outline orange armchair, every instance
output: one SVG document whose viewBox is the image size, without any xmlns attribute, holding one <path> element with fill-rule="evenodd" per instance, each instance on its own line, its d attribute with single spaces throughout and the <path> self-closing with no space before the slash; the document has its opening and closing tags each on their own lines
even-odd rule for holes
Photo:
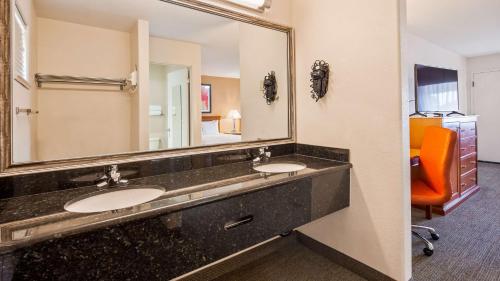
<svg viewBox="0 0 500 281">
<path fill-rule="evenodd" d="M 411 189 L 411 203 L 415 205 L 422 205 L 426 206 L 426 216 L 429 220 L 432 216 L 432 205 L 442 204 L 450 200 L 451 196 L 451 186 L 450 175 L 453 158 L 453 153 L 456 145 L 457 135 L 455 131 L 438 127 L 427 127 L 424 133 L 423 141 L 420 152 L 420 178 L 412 180 Z M 425 254 L 429 256 L 433 254 L 434 248 L 431 242 L 415 231 L 412 231 L 412 234 L 423 240 L 426 246 L 423 250 Z M 429 231 L 433 240 L 438 240 L 439 236 L 434 229 L 426 226 L 412 225 L 412 228 L 423 229 Z"/>
</svg>

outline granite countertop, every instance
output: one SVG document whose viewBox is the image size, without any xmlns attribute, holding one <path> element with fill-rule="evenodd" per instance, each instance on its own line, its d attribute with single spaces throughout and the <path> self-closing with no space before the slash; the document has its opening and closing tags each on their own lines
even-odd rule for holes
<svg viewBox="0 0 500 281">
<path fill-rule="evenodd" d="M 291 173 L 269 174 L 260 173 L 252 169 L 252 163 L 248 161 L 180 172 L 163 174 L 154 176 L 130 180 L 128 186 L 137 185 L 141 186 L 154 185 L 165 188 L 165 194 L 155 200 L 128 208 L 119 210 L 88 214 L 72 213 L 64 210 L 65 203 L 80 196 L 101 190 L 96 186 L 91 186 L 0 200 L 0 251 L 4 251 L 15 246 L 20 246 L 38 241 L 60 236 L 64 234 L 72 234 L 99 227 L 115 224 L 134 219 L 151 216 L 190 207 L 201 204 L 299 179 L 351 168 L 351 163 L 341 162 L 306 156 L 294 154 L 285 156 L 273 157 L 270 163 L 287 161 L 300 162 L 306 165 L 306 169 Z"/>
</svg>

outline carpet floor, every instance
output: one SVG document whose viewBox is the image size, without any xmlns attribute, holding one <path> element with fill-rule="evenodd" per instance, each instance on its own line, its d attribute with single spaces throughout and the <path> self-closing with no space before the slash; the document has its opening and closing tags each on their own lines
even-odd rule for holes
<svg viewBox="0 0 500 281">
<path fill-rule="evenodd" d="M 432 281 L 437 280 L 442 281 L 500 281 L 500 164 L 479 163 L 479 173 L 478 177 L 481 190 L 470 198 L 447 216 L 434 215 L 432 220 L 426 220 L 423 211 L 416 209 L 412 209 L 412 223 L 433 227 L 440 234 L 440 239 L 433 242 L 435 248 L 434 253 L 431 257 L 425 256 L 422 251 L 424 244 L 417 238 L 412 238 L 413 272 L 413 281 Z M 418 231 L 426 237 L 431 237 L 426 231 Z"/>
<path fill-rule="evenodd" d="M 236 281 L 240 280 L 251 281 L 343 281 L 347 280 L 352 281 L 360 281 L 367 280 L 337 264 L 325 257 L 308 248 L 299 242 L 291 243 L 267 256 L 243 266 L 237 270 L 224 275 L 212 281 Z"/>
</svg>

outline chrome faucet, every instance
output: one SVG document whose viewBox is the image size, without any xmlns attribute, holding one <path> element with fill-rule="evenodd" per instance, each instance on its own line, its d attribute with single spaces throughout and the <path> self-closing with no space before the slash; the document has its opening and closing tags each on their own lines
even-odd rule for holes
<svg viewBox="0 0 500 281">
<path fill-rule="evenodd" d="M 127 184 L 129 180 L 123 179 L 122 179 L 120 174 L 118 171 L 118 166 L 116 165 L 110 165 L 112 166 L 105 167 L 105 171 L 103 176 L 99 179 L 101 181 L 96 185 L 99 187 L 104 187 L 108 186 L 109 187 L 114 186 L 120 184 Z"/>
<path fill-rule="evenodd" d="M 271 152 L 269 151 L 269 147 L 265 146 L 258 149 L 258 153 L 257 157 L 252 160 L 252 161 L 254 165 L 264 162 L 268 162 L 271 156 Z"/>
</svg>

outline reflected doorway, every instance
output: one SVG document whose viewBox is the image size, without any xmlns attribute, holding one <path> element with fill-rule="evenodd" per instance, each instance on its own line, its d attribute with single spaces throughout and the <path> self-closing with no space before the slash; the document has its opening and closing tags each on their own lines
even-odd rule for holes
<svg viewBox="0 0 500 281">
<path fill-rule="evenodd" d="M 189 67 L 180 65 L 167 65 L 154 63 L 150 63 L 150 109 L 149 116 L 150 120 L 149 125 L 149 143 L 150 150 L 167 149 L 186 147 L 190 145 L 190 141 L 189 98 L 190 95 L 189 90 Z"/>
</svg>

